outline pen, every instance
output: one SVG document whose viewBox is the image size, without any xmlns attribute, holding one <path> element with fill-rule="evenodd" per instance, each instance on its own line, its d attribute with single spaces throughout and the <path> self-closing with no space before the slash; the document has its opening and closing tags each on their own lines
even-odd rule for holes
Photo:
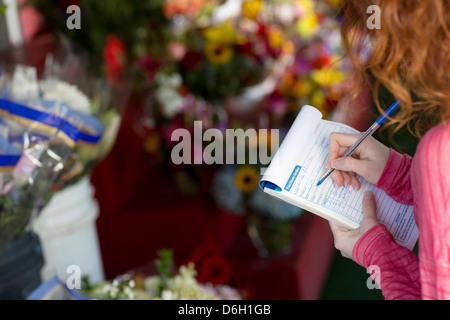
<svg viewBox="0 0 450 320">
<path fill-rule="evenodd" d="M 345 157 L 347 157 L 351 155 L 354 151 L 367 137 L 372 135 L 380 126 L 384 124 L 387 119 L 392 115 L 400 104 L 402 100 L 398 100 L 392 104 L 374 123 L 368 130 L 366 130 L 362 137 L 350 148 L 344 156 Z M 335 169 L 333 168 L 327 171 L 317 184 L 317 186 L 319 186 L 333 173 Z"/>
</svg>

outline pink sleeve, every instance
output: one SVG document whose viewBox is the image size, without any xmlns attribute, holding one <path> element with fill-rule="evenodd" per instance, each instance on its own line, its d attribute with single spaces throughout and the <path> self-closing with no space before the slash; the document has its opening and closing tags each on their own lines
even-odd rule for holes
<svg viewBox="0 0 450 320">
<path fill-rule="evenodd" d="M 413 195 L 411 185 L 410 171 L 412 162 L 412 158 L 408 155 L 399 153 L 391 148 L 389 158 L 384 170 L 378 182 L 375 186 L 383 190 L 392 198 L 399 203 L 411 205 L 413 204 Z"/>
<path fill-rule="evenodd" d="M 415 155 L 412 179 L 415 197 L 415 211 L 417 208 L 418 224 L 420 230 L 419 245 L 419 254 L 422 289 L 422 298 L 427 299 L 450 299 L 450 176 L 449 172 L 450 164 L 450 121 L 446 126 L 442 125 L 434 127 L 422 138 Z"/>
<path fill-rule="evenodd" d="M 358 264 L 376 273 L 371 275 L 375 280 L 382 291 L 384 298 L 390 300 L 410 300 L 421 299 L 420 273 L 418 260 L 416 256 L 413 252 L 406 248 L 397 244 L 391 234 L 383 224 L 378 224 L 363 235 L 356 244 L 353 251 L 353 258 Z"/>
</svg>

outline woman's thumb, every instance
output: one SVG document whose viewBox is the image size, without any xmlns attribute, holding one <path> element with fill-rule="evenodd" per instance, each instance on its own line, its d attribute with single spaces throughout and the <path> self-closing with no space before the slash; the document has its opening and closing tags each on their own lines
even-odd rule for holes
<svg viewBox="0 0 450 320">
<path fill-rule="evenodd" d="M 362 204 L 362 208 L 364 216 L 364 220 L 365 222 L 371 225 L 375 225 L 379 223 L 376 214 L 376 203 L 375 198 L 373 192 L 369 191 L 365 191 L 363 197 Z"/>
</svg>

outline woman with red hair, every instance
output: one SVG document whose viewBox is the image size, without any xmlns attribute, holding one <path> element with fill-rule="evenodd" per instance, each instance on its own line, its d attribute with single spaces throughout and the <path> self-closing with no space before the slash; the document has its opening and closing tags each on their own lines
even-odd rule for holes
<svg viewBox="0 0 450 320">
<path fill-rule="evenodd" d="M 375 277 L 386 299 L 450 299 L 450 171 L 450 53 L 450 0 L 391 0 L 387 1 L 343 0 L 342 34 L 345 47 L 359 77 L 360 89 L 366 84 L 369 73 L 373 79 L 372 87 L 375 104 L 381 113 L 383 108 L 378 98 L 380 88 L 384 87 L 396 98 L 403 101 L 390 123 L 393 135 L 405 126 L 420 140 L 413 158 L 399 153 L 372 138 L 366 140 L 352 157 L 339 157 L 358 139 L 357 135 L 334 133 L 330 136 L 330 154 L 328 166 L 336 169 L 332 176 L 337 186 L 350 185 L 359 188 L 358 174 L 384 191 L 398 202 L 414 205 L 416 223 L 419 229 L 418 257 L 411 251 L 397 244 L 385 226 L 379 223 L 376 217 L 376 204 L 372 193 L 366 193 L 363 202 L 364 219 L 359 229 L 348 230 L 330 223 L 336 247 L 345 257 L 352 258 L 365 268 L 376 266 L 379 273 Z M 377 5 L 380 9 L 381 29 L 367 28 L 366 22 L 369 17 L 367 7 Z"/>
</svg>

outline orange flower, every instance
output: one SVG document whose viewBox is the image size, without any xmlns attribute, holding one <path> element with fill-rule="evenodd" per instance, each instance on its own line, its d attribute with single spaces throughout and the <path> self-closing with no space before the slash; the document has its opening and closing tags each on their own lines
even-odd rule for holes
<svg viewBox="0 0 450 320">
<path fill-rule="evenodd" d="M 268 26 L 268 33 L 269 43 L 272 49 L 277 49 L 281 48 L 284 42 L 284 36 L 282 32 L 278 27 L 274 26 L 270 26 L 269 28 Z"/>
</svg>

